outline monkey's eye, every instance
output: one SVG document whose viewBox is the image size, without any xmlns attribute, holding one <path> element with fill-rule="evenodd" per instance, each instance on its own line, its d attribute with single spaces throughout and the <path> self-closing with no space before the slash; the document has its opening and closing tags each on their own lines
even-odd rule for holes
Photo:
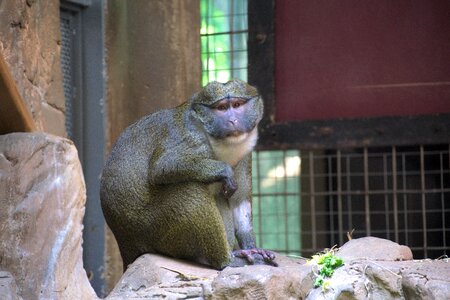
<svg viewBox="0 0 450 300">
<path fill-rule="evenodd" d="M 228 109 L 228 106 L 224 104 L 220 104 L 214 108 L 216 108 L 216 109 L 220 111 L 224 111 Z"/>
<path fill-rule="evenodd" d="M 236 101 L 232 103 L 232 107 L 234 108 L 238 108 L 246 103 L 244 102 L 246 101 L 239 100 L 241 101 Z"/>
</svg>

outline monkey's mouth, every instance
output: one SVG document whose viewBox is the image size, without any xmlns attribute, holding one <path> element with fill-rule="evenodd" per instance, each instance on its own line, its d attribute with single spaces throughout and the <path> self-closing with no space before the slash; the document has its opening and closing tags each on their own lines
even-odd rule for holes
<svg viewBox="0 0 450 300">
<path fill-rule="evenodd" d="M 238 131 L 234 131 L 229 133 L 225 136 L 228 137 L 238 137 L 244 134 L 244 132 Z"/>
</svg>

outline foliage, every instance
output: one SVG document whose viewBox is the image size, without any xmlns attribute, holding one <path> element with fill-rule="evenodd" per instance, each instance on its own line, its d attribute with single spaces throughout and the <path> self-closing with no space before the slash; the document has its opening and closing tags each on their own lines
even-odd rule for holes
<svg viewBox="0 0 450 300">
<path fill-rule="evenodd" d="M 325 279 L 331 277 L 336 269 L 345 264 L 344 263 L 343 259 L 335 255 L 335 249 L 333 248 L 329 250 L 325 250 L 322 252 L 312 256 L 311 260 L 307 263 L 314 264 L 318 267 L 318 272 L 316 275 L 316 279 L 314 283 L 314 287 L 316 288 L 320 286 L 325 290 L 330 283 Z"/>
</svg>

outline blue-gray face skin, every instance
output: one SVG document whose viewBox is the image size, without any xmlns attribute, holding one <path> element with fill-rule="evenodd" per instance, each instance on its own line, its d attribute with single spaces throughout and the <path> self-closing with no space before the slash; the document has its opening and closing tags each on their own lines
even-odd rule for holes
<svg viewBox="0 0 450 300">
<path fill-rule="evenodd" d="M 237 136 L 242 134 L 251 132 L 256 126 L 261 118 L 260 108 L 261 106 L 259 97 L 249 99 L 239 98 L 225 98 L 218 101 L 209 106 L 202 104 L 196 104 L 194 108 L 199 118 L 203 124 L 207 133 L 212 137 L 218 139 L 223 139 L 228 137 Z"/>
<path fill-rule="evenodd" d="M 244 133 L 249 133 L 257 126 L 263 115 L 263 102 L 256 89 L 245 82 L 238 79 L 234 79 L 226 83 L 211 82 L 198 93 L 193 96 L 190 100 L 194 117 L 200 121 L 208 135 L 216 139 L 225 139 L 228 137 L 234 137 Z"/>
</svg>

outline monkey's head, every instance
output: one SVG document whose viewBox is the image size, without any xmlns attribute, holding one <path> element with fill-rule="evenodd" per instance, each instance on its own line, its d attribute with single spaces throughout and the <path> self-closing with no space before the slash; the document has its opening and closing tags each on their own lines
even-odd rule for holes
<svg viewBox="0 0 450 300">
<path fill-rule="evenodd" d="M 195 94 L 190 100 L 194 115 L 203 125 L 207 133 L 212 137 L 216 139 L 236 139 L 249 133 L 257 126 L 263 115 L 263 102 L 256 89 L 245 82 L 237 79 L 234 79 L 226 83 L 212 82 L 207 85 L 199 92 Z"/>
</svg>

